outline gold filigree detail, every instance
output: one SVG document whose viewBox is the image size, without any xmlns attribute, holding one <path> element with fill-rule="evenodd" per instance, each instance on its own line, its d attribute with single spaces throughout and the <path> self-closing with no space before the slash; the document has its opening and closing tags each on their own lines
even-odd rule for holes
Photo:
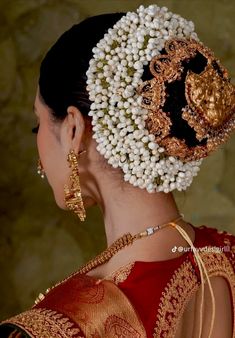
<svg viewBox="0 0 235 338">
<path fill-rule="evenodd" d="M 184 140 L 181 140 L 175 137 L 166 137 L 161 141 L 161 145 L 166 148 L 168 154 L 171 154 L 171 156 L 178 156 L 182 158 L 185 158 L 188 154 L 188 148 Z"/>
<path fill-rule="evenodd" d="M 150 133 L 155 135 L 156 140 L 157 142 L 162 140 L 164 138 L 169 134 L 172 123 L 170 119 L 167 115 L 167 114 L 160 110 L 159 110 L 157 114 L 152 112 L 148 115 L 148 117 L 146 121 L 146 125 Z"/>
<path fill-rule="evenodd" d="M 151 62 L 150 65 L 150 70 L 152 74 L 156 77 L 155 79 L 160 85 L 163 81 L 167 81 L 169 83 L 179 79 L 182 69 L 179 63 L 175 62 L 171 59 L 170 55 L 159 55 L 161 56 L 154 57 Z M 160 79 L 161 76 L 161 81 Z"/>
<path fill-rule="evenodd" d="M 142 106 L 149 111 L 146 127 L 150 133 L 155 134 L 155 141 L 165 148 L 165 154 L 177 157 L 186 162 L 199 159 L 208 156 L 208 154 L 216 149 L 221 143 L 225 142 L 231 133 L 235 128 L 235 86 L 231 83 L 226 70 L 215 57 L 212 51 L 201 43 L 193 39 L 179 39 L 175 38 L 165 42 L 164 46 L 166 53 L 156 56 L 151 60 L 149 68 L 152 75 L 153 79 L 146 81 L 139 87 L 138 92 L 142 97 Z M 187 62 L 199 53 L 201 53 L 207 60 L 207 64 L 204 70 L 198 75 L 190 70 L 186 73 L 185 84 L 185 97 L 187 104 L 182 110 L 182 118 L 188 122 L 189 126 L 196 131 L 196 137 L 198 141 L 206 140 L 202 145 L 192 146 L 188 146 L 184 139 L 179 139 L 170 134 L 172 125 L 169 112 L 164 112 L 164 105 L 166 101 L 167 89 L 167 84 L 181 79 L 184 69 L 183 62 Z"/>
<path fill-rule="evenodd" d="M 50 310 L 40 308 L 42 309 L 32 309 L 15 316 L 7 320 L 2 322 L 1 324 L 11 324 L 16 325 L 27 333 L 32 338 L 38 337 L 51 338 L 82 338 L 84 337 L 79 329 L 75 325 L 71 320 L 62 314 L 55 311 Z"/>
<path fill-rule="evenodd" d="M 199 288 L 201 284 L 198 279 L 191 261 L 187 259 L 175 272 L 164 290 L 163 295 L 161 298 L 157 315 L 156 325 L 154 331 L 154 338 L 174 338 L 180 319 L 191 297 Z M 235 275 L 234 270 L 230 261 L 224 253 L 214 253 L 203 251 L 201 251 L 200 254 L 210 277 L 215 276 L 220 276 L 225 278 L 228 280 L 231 290 L 233 311 L 235 311 Z M 234 320 L 233 326 L 235 329 L 235 315 L 233 320 Z M 233 337 L 235 337 L 235 330 L 234 328 Z"/>
<path fill-rule="evenodd" d="M 172 156 L 177 156 L 181 158 L 190 158 L 191 160 L 195 160 L 199 157 L 201 158 L 206 157 L 208 153 L 204 146 L 197 146 L 191 149 L 187 146 L 184 140 L 181 140 L 175 137 L 166 137 L 161 141 L 161 145 L 166 149 L 167 154 L 169 154 Z"/>
<path fill-rule="evenodd" d="M 155 111 L 159 109 L 159 107 L 164 105 L 165 101 L 165 88 L 164 83 L 159 82 L 155 79 L 151 80 L 143 83 L 143 85 L 138 88 L 138 92 L 142 94 L 143 98 L 142 102 L 142 106 L 147 109 Z"/>
</svg>

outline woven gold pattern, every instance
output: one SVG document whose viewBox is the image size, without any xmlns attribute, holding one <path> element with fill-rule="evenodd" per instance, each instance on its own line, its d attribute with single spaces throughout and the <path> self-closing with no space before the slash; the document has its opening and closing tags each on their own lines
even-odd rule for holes
<svg viewBox="0 0 235 338">
<path fill-rule="evenodd" d="M 62 314 L 58 312 L 40 308 L 42 309 L 32 309 L 28 311 L 22 313 L 18 315 L 3 322 L 4 323 L 12 323 L 18 326 L 24 330 L 30 337 L 57 338 L 82 338 L 84 337 L 80 330 L 81 329 L 76 328 L 73 322 L 68 318 Z"/>
</svg>

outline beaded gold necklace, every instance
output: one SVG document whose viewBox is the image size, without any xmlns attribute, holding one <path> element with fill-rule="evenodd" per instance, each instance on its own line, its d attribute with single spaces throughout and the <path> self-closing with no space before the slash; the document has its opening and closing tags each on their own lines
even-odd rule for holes
<svg viewBox="0 0 235 338">
<path fill-rule="evenodd" d="M 154 227 L 150 227 L 143 231 L 138 233 L 134 236 L 129 233 L 125 234 L 114 242 L 105 250 L 93 259 L 91 260 L 80 268 L 78 272 L 81 273 L 87 273 L 94 269 L 95 268 L 108 262 L 114 255 L 125 247 L 132 245 L 134 241 L 152 235 L 159 230 L 176 222 L 183 218 L 182 214 L 181 216 L 180 216 L 174 220 Z"/>
<path fill-rule="evenodd" d="M 167 226 L 175 226 L 178 221 L 183 218 L 182 214 L 172 221 L 152 227 L 148 227 L 148 228 L 132 236 L 130 233 L 125 234 L 110 245 L 109 247 L 94 258 L 89 261 L 78 270 L 67 277 L 53 286 L 49 288 L 45 291 L 45 294 L 41 293 L 39 295 L 35 301 L 35 304 L 37 304 L 44 299 L 46 294 L 51 290 L 57 286 L 65 282 L 70 278 L 76 274 L 85 274 L 89 272 L 97 267 L 106 263 L 118 252 L 125 247 L 131 245 L 135 241 L 142 238 L 153 235 L 155 233 L 159 230 Z"/>
</svg>

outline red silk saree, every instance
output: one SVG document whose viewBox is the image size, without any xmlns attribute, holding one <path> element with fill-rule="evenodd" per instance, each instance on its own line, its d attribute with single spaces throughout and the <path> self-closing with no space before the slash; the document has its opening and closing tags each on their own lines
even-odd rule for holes
<svg viewBox="0 0 235 338">
<path fill-rule="evenodd" d="M 50 290 L 40 302 L 36 304 L 29 310 L 2 322 L 0 328 L 0 338 L 42 337 L 77 338 L 85 337 L 94 338 L 125 338 L 142 338 L 146 337 L 163 338 L 184 338 L 197 337 L 198 329 L 198 297 L 201 283 L 199 270 L 193 252 L 188 250 L 180 256 L 166 261 L 147 262 L 135 261 L 121 268 L 110 276 L 109 279 L 99 280 L 86 275 L 74 274 Z M 217 307 L 215 326 L 217 331 L 221 330 L 220 338 L 235 337 L 235 236 L 206 226 L 194 227 L 195 233 L 194 246 L 200 250 L 200 254 L 209 274 L 210 279 L 215 281 L 213 287 L 216 295 Z M 207 337 L 210 313 L 209 308 L 209 297 L 206 296 L 206 304 L 203 316 L 203 337 Z M 227 288 L 228 302 L 226 302 L 224 289 Z M 223 300 L 219 299 L 219 294 L 223 294 Z"/>
</svg>

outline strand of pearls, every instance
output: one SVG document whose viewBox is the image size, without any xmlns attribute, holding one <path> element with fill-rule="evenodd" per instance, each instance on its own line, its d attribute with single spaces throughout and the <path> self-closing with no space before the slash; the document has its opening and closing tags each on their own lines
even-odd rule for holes
<svg viewBox="0 0 235 338">
<path fill-rule="evenodd" d="M 142 4 L 135 12 L 129 12 L 118 21 L 104 36 L 93 49 L 93 57 L 90 61 L 87 73 L 87 89 L 89 93 L 89 97 L 92 102 L 89 114 L 92 118 L 93 136 L 97 143 L 97 149 L 114 168 L 121 168 L 124 174 L 124 180 L 151 193 L 158 191 L 169 192 L 175 189 L 184 190 L 189 186 L 199 170 L 202 160 L 184 163 L 175 157 L 164 155 L 164 148 L 155 143 L 155 136 L 149 133 L 145 126 L 148 111 L 141 107 L 142 98 L 137 93 L 137 87 L 143 83 L 142 78 L 144 69 L 154 56 L 158 55 L 164 46 L 165 41 L 173 37 L 189 37 L 199 40 L 194 30 L 194 25 L 192 21 L 188 21 L 176 14 L 170 13 L 166 7 L 159 8 L 156 4 L 145 8 Z"/>
</svg>

